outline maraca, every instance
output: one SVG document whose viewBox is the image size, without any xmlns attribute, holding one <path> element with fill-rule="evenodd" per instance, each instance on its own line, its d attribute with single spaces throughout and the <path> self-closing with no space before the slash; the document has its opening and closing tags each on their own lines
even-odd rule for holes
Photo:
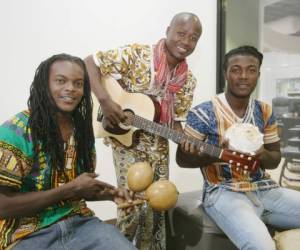
<svg viewBox="0 0 300 250">
<path fill-rule="evenodd" d="M 147 188 L 146 193 L 146 200 L 147 198 L 149 204 L 154 210 L 159 211 L 164 211 L 168 210 L 173 207 L 176 204 L 178 196 L 178 192 L 175 185 L 171 182 L 167 180 L 160 180 L 153 183 Z"/>
<path fill-rule="evenodd" d="M 152 183 L 154 175 L 154 173 L 149 163 L 147 162 L 137 162 L 133 164 L 132 164 L 128 170 L 127 177 L 127 182 L 129 189 L 135 192 L 139 192 L 143 191 Z"/>
<path fill-rule="evenodd" d="M 176 187 L 173 183 L 167 180 L 160 180 L 152 183 L 153 177 L 153 171 L 149 163 L 145 162 L 139 162 L 134 164 L 129 168 L 128 173 L 128 186 L 132 191 L 136 192 L 140 192 L 146 189 L 145 200 L 136 200 L 131 203 L 127 203 L 119 204 L 118 208 L 124 208 L 136 205 L 143 204 L 147 200 L 149 204 L 154 210 L 159 211 L 165 211 L 173 207 L 177 203 L 178 193 Z"/>
</svg>

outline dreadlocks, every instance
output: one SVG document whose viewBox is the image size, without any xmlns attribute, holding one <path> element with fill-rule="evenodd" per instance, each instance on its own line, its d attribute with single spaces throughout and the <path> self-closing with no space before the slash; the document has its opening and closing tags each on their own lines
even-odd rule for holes
<svg viewBox="0 0 300 250">
<path fill-rule="evenodd" d="M 30 96 L 28 100 L 28 107 L 30 111 L 29 126 L 31 130 L 31 134 L 34 147 L 34 154 L 36 160 L 40 150 L 49 155 L 52 166 L 58 170 L 62 174 L 64 174 L 64 146 L 56 115 L 57 111 L 56 105 L 49 91 L 49 77 L 51 65 L 57 61 L 68 61 L 75 63 L 81 67 L 84 73 L 84 93 L 81 101 L 74 111 L 71 113 L 73 119 L 75 144 L 77 155 L 77 160 L 80 164 L 82 172 L 91 172 L 94 166 L 93 165 L 94 137 L 92 125 L 92 105 L 90 84 L 86 68 L 84 63 L 80 58 L 65 54 L 59 54 L 51 57 L 41 63 L 37 69 L 32 83 L 30 89 Z"/>
</svg>

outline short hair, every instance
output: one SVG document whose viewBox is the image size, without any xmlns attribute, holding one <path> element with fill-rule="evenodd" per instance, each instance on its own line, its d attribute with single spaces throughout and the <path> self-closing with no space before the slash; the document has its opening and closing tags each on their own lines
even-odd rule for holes
<svg viewBox="0 0 300 250">
<path fill-rule="evenodd" d="M 231 50 L 225 54 L 224 59 L 223 66 L 223 70 L 226 71 L 228 66 L 228 62 L 230 58 L 236 55 L 247 55 L 252 56 L 258 59 L 259 63 L 259 67 L 261 66 L 263 59 L 263 54 L 256 49 L 255 47 L 247 45 L 244 45 L 237 48 Z"/>
<path fill-rule="evenodd" d="M 176 21 L 180 19 L 184 19 L 188 20 L 192 19 L 197 22 L 198 22 L 201 27 L 201 23 L 199 18 L 196 14 L 189 12 L 181 12 L 174 15 L 174 16 L 171 21 L 170 25 L 171 25 L 176 22 Z"/>
</svg>

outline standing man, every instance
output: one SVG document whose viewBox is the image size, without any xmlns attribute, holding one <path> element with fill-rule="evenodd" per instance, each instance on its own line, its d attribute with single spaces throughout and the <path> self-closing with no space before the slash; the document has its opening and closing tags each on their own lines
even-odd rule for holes
<svg viewBox="0 0 300 250">
<path fill-rule="evenodd" d="M 166 38 L 162 39 L 154 46 L 134 44 L 104 52 L 100 51 L 86 58 L 86 63 L 91 81 L 93 91 L 101 106 L 102 111 L 112 127 L 126 118 L 119 105 L 114 102 L 100 83 L 101 77 L 108 74 L 113 76 L 127 92 L 138 92 L 153 95 L 160 104 L 160 123 L 179 129 L 181 129 L 180 121 L 184 120 L 192 102 L 193 92 L 196 85 L 196 80 L 188 68 L 186 59 L 194 50 L 202 32 L 200 20 L 194 13 L 180 13 L 175 15 L 166 31 Z M 144 131 L 137 136 L 135 145 L 128 148 L 113 139 L 109 141 L 112 147 L 114 163 L 119 187 L 127 187 L 127 171 L 131 164 L 140 161 L 148 161 L 154 170 L 155 175 L 154 180 L 168 179 L 169 172 L 168 167 L 168 140 Z M 118 225 L 121 230 L 130 240 L 134 240 L 139 249 L 166 249 L 165 214 L 154 212 L 150 207 L 139 209 L 137 213 L 126 216 L 122 211 L 118 211 Z"/>
<path fill-rule="evenodd" d="M 185 129 L 186 134 L 213 145 L 221 147 L 229 143 L 224 140 L 224 134 L 229 127 L 237 123 L 249 123 L 255 125 L 263 135 L 263 147 L 256 152 L 256 156 L 260 161 L 260 165 L 257 171 L 253 173 L 245 172 L 241 174 L 239 170 L 232 168 L 226 163 L 222 163 L 219 159 L 211 157 L 197 149 L 188 142 L 183 142 L 177 151 L 177 163 L 182 167 L 200 167 L 204 178 L 204 190 L 203 201 L 205 210 L 239 249 L 275 250 L 275 245 L 264 222 L 277 227 L 287 229 L 300 227 L 300 192 L 279 187 L 277 183 L 270 178 L 264 169 L 273 169 L 277 167 L 281 159 L 280 147 L 275 118 L 269 105 L 256 99 L 252 99 L 251 95 L 255 88 L 259 77 L 263 56 L 256 48 L 249 46 L 243 46 L 230 51 L 225 55 L 224 68 L 224 75 L 227 82 L 226 92 L 213 97 L 211 101 L 202 103 L 195 107 L 189 112 Z"/>
<path fill-rule="evenodd" d="M 96 179 L 95 168 L 95 149 L 92 122 L 92 108 L 90 84 L 85 64 L 80 58 L 64 54 L 53 56 L 42 62 L 36 71 L 34 79 L 30 89 L 30 96 L 28 102 L 28 110 L 19 113 L 0 126 L 0 249 L 29 250 L 35 249 L 44 250 L 81 249 L 98 250 L 118 250 L 122 249 L 131 250 L 136 249 L 116 228 L 99 220 L 87 206 L 86 201 L 109 200 L 117 202 L 130 201 L 130 198 L 125 190 L 118 189 L 108 184 Z"/>
</svg>

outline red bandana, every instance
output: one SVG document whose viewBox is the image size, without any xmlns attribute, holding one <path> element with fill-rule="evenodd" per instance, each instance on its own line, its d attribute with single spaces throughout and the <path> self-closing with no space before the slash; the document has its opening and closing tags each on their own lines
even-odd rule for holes
<svg viewBox="0 0 300 250">
<path fill-rule="evenodd" d="M 160 121 L 161 123 L 171 125 L 174 120 L 174 97 L 176 93 L 180 90 L 186 81 L 187 77 L 188 67 L 186 60 L 184 60 L 176 65 L 175 69 L 171 71 L 169 68 L 166 55 L 166 50 L 165 39 L 161 39 L 157 44 L 154 49 L 154 69 L 156 73 L 155 76 L 155 83 L 156 87 L 163 88 L 165 89 L 165 94 L 162 98 L 161 103 L 161 112 Z"/>
</svg>

